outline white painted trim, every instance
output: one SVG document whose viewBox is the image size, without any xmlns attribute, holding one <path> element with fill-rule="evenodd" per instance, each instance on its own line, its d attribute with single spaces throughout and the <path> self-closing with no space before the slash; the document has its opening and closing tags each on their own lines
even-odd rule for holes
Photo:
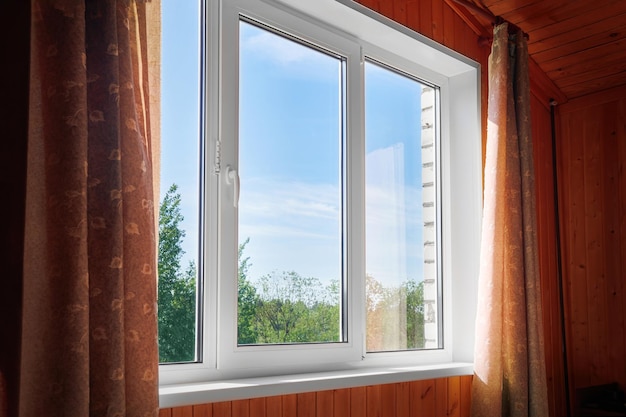
<svg viewBox="0 0 626 417">
<path fill-rule="evenodd" d="M 237 379 L 188 384 L 162 385 L 159 391 L 160 407 L 164 408 L 223 401 L 227 401 L 326 390 L 347 388 L 359 386 L 383 384 L 466 375 L 473 375 L 473 365 L 469 363 L 446 363 L 448 364 L 391 368 L 359 367 L 337 371 Z"/>
</svg>

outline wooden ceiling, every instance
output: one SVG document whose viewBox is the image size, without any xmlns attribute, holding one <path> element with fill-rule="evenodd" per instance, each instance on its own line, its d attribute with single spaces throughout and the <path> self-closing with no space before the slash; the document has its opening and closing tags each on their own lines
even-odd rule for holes
<svg viewBox="0 0 626 417">
<path fill-rule="evenodd" d="M 529 52 L 531 57 L 568 99 L 621 85 L 626 85 L 626 0 L 473 0 L 476 4 L 488 9 L 493 15 L 498 16 L 516 25 L 529 35 Z"/>
</svg>

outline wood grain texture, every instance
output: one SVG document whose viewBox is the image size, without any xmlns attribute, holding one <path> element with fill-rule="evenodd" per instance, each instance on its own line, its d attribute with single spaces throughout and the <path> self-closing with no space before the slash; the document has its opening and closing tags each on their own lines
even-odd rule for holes
<svg viewBox="0 0 626 417">
<path fill-rule="evenodd" d="M 193 417 L 193 407 L 191 406 L 187 406 L 183 407 L 179 407 L 174 409 L 172 409 L 172 417 Z"/>
<path fill-rule="evenodd" d="M 566 415 L 565 384 L 561 337 L 562 333 L 560 299 L 559 295 L 557 255 L 556 228 L 552 152 L 550 107 L 548 103 L 549 98 L 542 94 L 534 94 L 531 99 L 532 130 L 534 151 L 535 184 L 537 200 L 537 218 L 539 254 L 539 262 L 541 281 L 542 305 L 547 378 L 550 415 L 555 416 Z"/>
<path fill-rule="evenodd" d="M 547 361 L 551 416 L 565 415 L 564 406 L 563 366 L 560 354 L 560 327 L 556 278 L 556 249 L 555 245 L 552 169 L 550 141 L 550 123 L 548 99 L 559 92 L 536 65 L 534 73 L 544 77 L 534 84 L 532 110 L 538 200 L 540 259 L 542 279 L 544 326 L 546 338 Z M 315 400 L 306 402 L 315 415 L 322 415 L 320 410 L 328 410 L 332 391 L 332 411 L 327 417 L 405 415 L 412 417 L 469 416 L 471 401 L 471 376 L 424 380 L 381 386 L 355 387 L 347 389 L 314 393 Z M 487 85 L 487 60 L 490 48 L 444 0 L 359 0 L 360 3 L 480 63 L 481 67 L 481 96 L 483 136 L 483 156 L 486 133 Z M 266 397 L 263 402 L 250 400 L 250 415 L 279 417 L 300 415 L 312 411 L 302 411 L 296 395 Z M 211 406 L 230 412 L 229 402 L 204 405 L 213 411 L 213 416 L 231 414 L 216 414 Z M 626 260 L 626 242 L 622 248 Z M 626 238 L 626 224 L 622 226 Z M 623 150 L 626 154 L 626 144 Z"/>
<path fill-rule="evenodd" d="M 333 400 L 333 413 L 330 415 L 340 415 L 348 417 L 350 416 L 351 404 L 351 393 L 350 389 L 340 389 L 334 391 Z"/>
<path fill-rule="evenodd" d="M 488 1 L 484 2 L 491 12 L 519 26 L 529 35 L 529 53 L 533 59 L 569 99 L 583 96 L 598 91 L 626 84 L 626 51 L 624 43 L 626 36 L 626 2 L 619 0 L 608 0 L 600 2 L 594 0 L 558 1 Z"/>
<path fill-rule="evenodd" d="M 624 305 L 626 301 L 624 290 L 626 286 L 626 261 L 624 245 L 626 237 L 626 180 L 624 176 L 626 132 L 626 86 L 573 100 L 559 108 L 560 120 L 559 149 L 560 184 L 563 189 L 561 195 L 563 209 L 562 227 L 565 244 L 563 250 L 563 269 L 567 300 L 567 341 L 570 354 L 568 363 L 571 377 L 571 393 L 584 386 L 618 382 L 622 388 L 626 386 L 626 354 Z"/>
<path fill-rule="evenodd" d="M 210 404 L 161 409 L 158 417 L 252 417 L 256 416 L 279 417 L 302 417 L 306 416 L 319 417 L 442 417 L 447 416 L 464 417 L 469 416 L 471 396 L 471 376 L 459 376 L 432 380 L 404 382 L 392 384 L 375 385 L 342 389 L 231 401 L 218 402 Z"/>
</svg>

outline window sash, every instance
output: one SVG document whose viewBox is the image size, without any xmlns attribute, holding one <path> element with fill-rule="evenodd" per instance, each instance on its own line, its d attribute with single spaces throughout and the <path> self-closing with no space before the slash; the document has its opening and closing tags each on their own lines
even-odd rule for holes
<svg viewBox="0 0 626 417">
<path fill-rule="evenodd" d="M 304 354 L 311 369 L 317 369 L 324 364 L 359 360 L 362 355 L 362 334 L 357 323 L 362 321 L 360 309 L 362 303 L 357 296 L 361 284 L 353 278 L 359 267 L 354 255 L 347 254 L 345 293 L 344 321 L 348 324 L 343 328 L 344 342 L 325 344 L 249 345 L 241 346 L 237 345 L 237 282 L 227 277 L 237 277 L 236 262 L 237 238 L 238 216 L 237 209 L 233 204 L 232 187 L 228 187 L 220 173 L 219 188 L 219 241 L 217 245 L 220 251 L 218 276 L 212 278 L 218 281 L 218 366 L 233 369 L 255 368 L 260 363 L 281 367 L 301 365 Z M 288 34 L 344 59 L 346 63 L 346 78 L 348 97 L 345 122 L 348 137 L 361 134 L 359 106 L 355 105 L 360 89 L 359 83 L 362 77 L 359 63 L 361 55 L 359 45 L 325 30 L 309 21 L 296 18 L 282 10 L 258 3 L 251 8 L 252 2 L 225 2 L 222 9 L 221 90 L 221 127 L 220 164 L 238 169 L 238 141 L 232 139 L 239 137 L 238 103 L 239 73 L 239 21 L 244 20 L 258 21 L 270 25 L 274 30 Z M 363 233 L 357 225 L 350 224 L 362 216 L 362 208 L 350 203 L 354 200 L 352 188 L 359 187 L 355 182 L 362 181 L 352 170 L 358 167 L 351 155 L 360 145 L 358 141 L 348 140 L 345 156 L 347 168 L 346 179 L 345 229 L 348 236 L 344 240 L 354 242 L 356 233 Z M 346 247 L 349 252 L 353 246 L 349 243 Z"/>
<path fill-rule="evenodd" d="M 367 333 L 367 353 L 414 351 L 443 348 L 443 308 L 441 262 L 440 167 L 439 150 L 440 146 L 439 127 L 439 87 L 390 65 L 366 56 L 364 63 L 366 71 L 365 89 L 366 95 L 366 110 L 364 116 L 366 123 L 367 170 L 366 201 L 366 233 L 367 297 L 368 307 L 367 326 L 380 326 L 380 331 L 375 334 Z M 402 116 L 395 113 L 385 115 L 385 109 L 380 101 L 380 94 L 392 94 L 397 98 L 419 107 L 407 112 L 418 116 L 420 121 L 408 119 L 419 126 L 406 126 L 400 131 L 394 127 L 404 122 Z M 422 296 L 422 323 L 417 323 L 418 315 L 403 307 L 411 295 L 415 297 Z M 418 346 L 416 332 L 410 333 L 411 324 L 422 330 L 422 344 Z M 388 130 L 384 133 L 379 131 L 382 125 Z M 394 323 L 394 318 L 401 323 Z"/>
</svg>

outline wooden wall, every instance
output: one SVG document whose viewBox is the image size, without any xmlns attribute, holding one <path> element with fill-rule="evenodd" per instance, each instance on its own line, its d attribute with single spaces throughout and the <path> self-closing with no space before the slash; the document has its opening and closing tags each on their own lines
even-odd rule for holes
<svg viewBox="0 0 626 417">
<path fill-rule="evenodd" d="M 424 381 L 354 388 L 350 389 L 235 401 L 161 410 L 161 417 L 238 416 L 322 416 L 326 417 L 353 416 L 425 416 L 432 417 L 469 415 L 471 377 L 455 377 Z M 536 65 L 531 65 L 533 139 L 535 146 L 535 158 L 540 264 L 549 399 L 551 416 L 566 416 L 565 389 L 561 348 L 561 333 L 557 275 L 557 260 L 552 172 L 551 125 L 549 99 L 555 96 L 563 98 Z M 482 39 L 489 31 L 469 24 L 455 12 L 446 0 L 359 0 L 362 4 L 476 61 L 481 64 L 483 145 L 486 137 L 487 103 L 487 61 L 491 45 Z"/>
<path fill-rule="evenodd" d="M 567 415 L 566 387 L 564 375 L 564 360 L 562 352 L 562 330 L 559 294 L 558 269 L 555 210 L 551 110 L 549 104 L 551 98 L 540 91 L 534 91 L 531 100 L 532 133 L 533 137 L 537 215 L 537 227 L 541 284 L 545 355 L 546 355 L 546 370 L 550 415 L 556 417 Z"/>
<path fill-rule="evenodd" d="M 566 301 L 568 362 L 572 391 L 585 386 L 617 382 L 626 390 L 626 335 L 625 331 L 626 307 L 626 190 L 625 166 L 626 162 L 626 86 L 575 99 L 559 107 L 560 126 L 558 147 L 559 165 L 559 183 L 561 190 L 561 214 L 563 267 Z"/>
<path fill-rule="evenodd" d="M 429 380 L 417 381 L 297 394 L 231 401 L 161 410 L 159 417 L 435 417 L 439 416 L 468 417 L 470 409 L 471 383 L 472 376 L 461 376 Z"/>
</svg>

